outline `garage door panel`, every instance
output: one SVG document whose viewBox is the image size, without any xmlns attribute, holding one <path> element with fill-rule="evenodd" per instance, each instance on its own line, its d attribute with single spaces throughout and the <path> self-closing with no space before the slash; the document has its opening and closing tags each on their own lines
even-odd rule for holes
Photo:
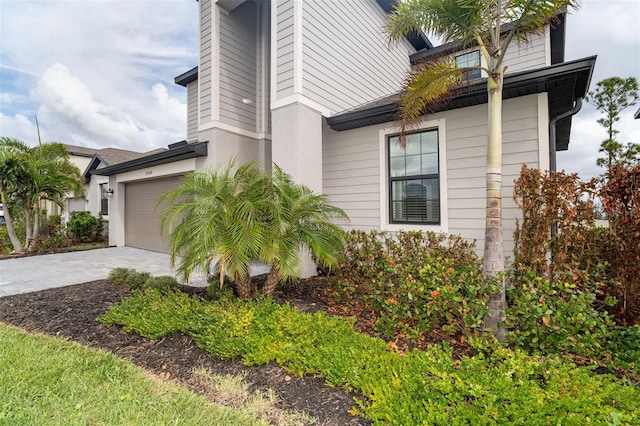
<svg viewBox="0 0 640 426">
<path fill-rule="evenodd" d="M 163 204 L 156 208 L 156 201 L 160 195 L 177 187 L 180 181 L 180 177 L 169 178 L 127 183 L 125 187 L 125 244 L 129 246 L 167 253 L 167 243 L 160 231 L 160 217 L 163 210 Z"/>
</svg>

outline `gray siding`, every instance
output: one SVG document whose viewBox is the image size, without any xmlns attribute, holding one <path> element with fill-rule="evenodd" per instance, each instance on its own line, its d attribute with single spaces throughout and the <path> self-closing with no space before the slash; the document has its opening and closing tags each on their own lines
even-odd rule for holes
<svg viewBox="0 0 640 426">
<path fill-rule="evenodd" d="M 200 63 L 198 71 L 198 75 L 200 95 L 200 118 L 203 123 L 211 121 L 212 116 L 211 112 L 212 108 L 212 92 L 211 87 L 212 81 L 212 40 L 211 36 L 212 26 L 212 4 L 211 0 L 201 0 L 200 19 Z"/>
<path fill-rule="evenodd" d="M 543 67 L 551 64 L 547 62 L 545 34 L 535 34 L 530 36 L 529 42 L 519 45 L 514 42 L 507 51 L 504 60 L 504 64 L 508 66 L 507 73 L 522 71 L 527 69 Z"/>
<path fill-rule="evenodd" d="M 198 140 L 198 80 L 195 80 L 187 85 L 187 141 L 192 142 Z"/>
<path fill-rule="evenodd" d="M 287 0 L 276 2 L 276 17 L 277 27 L 276 38 L 276 67 L 276 99 L 281 99 L 294 93 L 294 0 Z"/>
<path fill-rule="evenodd" d="M 220 47 L 220 121 L 250 131 L 256 131 L 256 73 L 257 69 L 256 54 L 256 26 L 257 22 L 256 3 L 252 2 L 245 2 L 228 14 L 220 12 L 220 33 L 219 37 Z"/>
<path fill-rule="evenodd" d="M 477 241 L 477 248 L 480 253 L 484 245 L 485 191 L 487 120 L 487 105 L 482 105 L 433 115 L 431 119 L 445 118 L 447 168 L 448 230 L 450 234 L 460 234 L 468 239 Z M 393 122 L 380 125 L 340 132 L 336 132 L 325 126 L 323 152 L 323 191 L 334 204 L 344 209 L 351 219 L 350 228 L 367 230 L 380 228 L 380 176 L 381 170 L 379 134 L 380 129 L 393 127 Z M 513 182 L 519 175 L 521 164 L 525 162 L 532 167 L 539 167 L 538 138 L 537 95 L 526 97 L 505 101 L 503 116 L 503 220 L 505 252 L 510 257 L 513 247 L 513 232 L 519 211 L 513 200 Z"/>
<path fill-rule="evenodd" d="M 398 91 L 401 87 L 409 67 L 409 54 L 415 51 L 406 41 L 390 45 L 383 31 L 387 16 L 374 0 L 355 1 L 317 0 L 303 2 L 303 94 L 308 98 L 336 112 L 345 110 Z"/>
<path fill-rule="evenodd" d="M 257 69 L 257 76 L 256 80 L 257 86 L 256 103 L 257 109 L 256 113 L 257 127 L 258 132 L 270 133 L 270 56 L 271 52 L 270 41 L 271 37 L 270 30 L 271 25 L 270 14 L 270 5 L 262 3 L 258 5 L 257 40 L 257 51 L 256 55 Z"/>
</svg>

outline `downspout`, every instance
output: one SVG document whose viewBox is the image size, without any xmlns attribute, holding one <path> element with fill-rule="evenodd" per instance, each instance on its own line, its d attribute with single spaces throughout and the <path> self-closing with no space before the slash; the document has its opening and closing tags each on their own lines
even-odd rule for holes
<svg viewBox="0 0 640 426">
<path fill-rule="evenodd" d="M 582 104 L 582 97 L 578 97 L 575 101 L 575 105 L 569 110 L 557 116 L 552 118 L 549 123 L 550 147 L 550 151 L 549 155 L 550 159 L 550 171 L 555 172 L 557 167 L 556 166 L 556 145 L 557 147 L 556 138 L 556 126 L 557 122 L 568 117 L 572 116 L 576 114 L 581 110 Z"/>
</svg>

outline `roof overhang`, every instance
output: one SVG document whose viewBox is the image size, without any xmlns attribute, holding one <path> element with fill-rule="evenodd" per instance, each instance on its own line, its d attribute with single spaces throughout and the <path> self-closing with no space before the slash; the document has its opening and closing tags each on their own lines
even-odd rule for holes
<svg viewBox="0 0 640 426">
<path fill-rule="evenodd" d="M 197 80 L 198 74 L 198 67 L 196 66 L 190 70 L 176 77 L 175 78 L 174 80 L 176 84 L 186 87 L 188 84 L 196 80 Z"/>
<path fill-rule="evenodd" d="M 190 143 L 170 145 L 170 149 L 157 153 L 142 157 L 132 160 L 96 170 L 91 173 L 99 175 L 111 176 L 122 173 L 159 165 L 166 164 L 192 158 L 207 156 L 207 146 L 208 142 Z"/>
<path fill-rule="evenodd" d="M 584 97 L 587 93 L 596 59 L 594 55 L 593 57 L 567 62 L 546 67 L 509 74 L 504 77 L 503 94 L 503 99 L 509 99 L 539 93 L 547 92 L 550 118 L 558 115 L 572 108 L 576 99 Z M 341 131 L 395 121 L 397 116 L 400 94 L 396 94 L 374 103 L 327 118 L 328 125 L 334 130 Z M 486 103 L 488 98 L 486 78 L 469 86 L 461 87 L 453 97 L 438 108 L 437 112 L 473 106 Z M 568 146 L 571 123 L 571 119 L 567 118 L 559 122 L 557 126 L 557 150 L 566 150 Z"/>
<path fill-rule="evenodd" d="M 635 119 L 639 119 L 640 117 L 640 107 L 635 113 L 634 117 Z"/>
<path fill-rule="evenodd" d="M 406 38 L 414 48 L 418 51 L 425 49 L 432 49 L 433 45 L 423 31 L 416 31 L 410 33 L 406 35 Z M 399 0 L 376 0 L 380 7 L 384 10 L 387 15 L 393 12 L 395 4 L 397 4 Z"/>
</svg>

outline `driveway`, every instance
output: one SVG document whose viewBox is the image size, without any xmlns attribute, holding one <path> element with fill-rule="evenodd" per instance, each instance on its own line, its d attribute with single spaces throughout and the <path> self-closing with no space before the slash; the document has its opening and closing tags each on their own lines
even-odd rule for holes
<svg viewBox="0 0 640 426">
<path fill-rule="evenodd" d="M 112 247 L 100 249 L 0 260 L 0 297 L 15 294 L 33 292 L 51 288 L 77 284 L 106 278 L 109 272 L 116 267 L 124 267 L 133 268 L 141 272 L 148 272 L 154 275 L 168 275 L 175 276 L 170 267 L 170 255 L 129 247 Z M 206 282 L 203 276 L 194 274 L 192 285 L 205 286 Z"/>
</svg>

